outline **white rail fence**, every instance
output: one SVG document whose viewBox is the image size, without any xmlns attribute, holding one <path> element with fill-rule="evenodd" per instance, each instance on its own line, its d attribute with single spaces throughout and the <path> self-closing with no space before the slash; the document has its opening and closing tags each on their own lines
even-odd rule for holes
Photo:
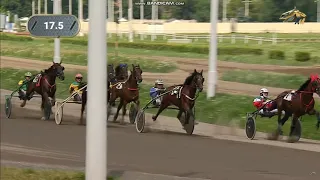
<svg viewBox="0 0 320 180">
<path fill-rule="evenodd" d="M 275 44 L 280 43 L 287 43 L 310 42 L 320 42 L 320 38 L 277 38 L 277 34 L 270 34 L 271 37 L 264 37 L 244 35 L 218 35 L 218 42 L 221 43 L 229 43 L 233 44 L 238 43 L 242 43 L 246 44 L 250 42 L 252 43 L 252 41 L 258 44 L 269 43 Z M 135 40 L 140 39 L 138 40 L 145 41 L 165 41 L 171 43 L 187 43 L 198 42 L 209 43 L 210 39 L 210 35 L 206 35 L 196 34 L 195 35 L 189 34 L 169 34 L 161 33 L 153 34 L 149 32 L 144 32 L 146 33 L 134 33 Z M 129 35 L 129 32 L 121 31 L 122 32 L 118 32 L 118 36 L 121 40 L 125 38 L 128 39 Z M 108 33 L 108 38 L 112 38 L 114 37 L 116 33 Z"/>
</svg>

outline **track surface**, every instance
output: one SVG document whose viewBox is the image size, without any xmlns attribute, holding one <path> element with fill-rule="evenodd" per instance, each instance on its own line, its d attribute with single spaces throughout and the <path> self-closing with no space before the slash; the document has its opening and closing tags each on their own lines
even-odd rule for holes
<svg viewBox="0 0 320 180">
<path fill-rule="evenodd" d="M 108 167 L 114 170 L 123 171 L 127 170 L 187 177 L 194 177 L 216 179 L 269 179 L 294 180 L 319 179 L 320 170 L 319 161 L 319 153 L 280 148 L 253 144 L 219 140 L 212 139 L 199 136 L 188 136 L 183 134 L 168 132 L 155 132 L 143 134 L 136 133 L 134 128 L 128 125 L 123 127 L 110 123 L 111 124 L 108 128 Z M 19 161 L 76 167 L 83 167 L 85 159 L 85 126 L 78 126 L 74 124 L 76 122 L 75 118 L 66 116 L 65 118 L 72 121 L 66 125 L 58 126 L 53 122 L 41 121 L 39 112 L 28 110 L 18 107 L 13 108 L 20 113 L 13 119 L 6 119 L 1 112 L 1 160 Z M 311 173 L 315 172 L 319 174 Z"/>
</svg>

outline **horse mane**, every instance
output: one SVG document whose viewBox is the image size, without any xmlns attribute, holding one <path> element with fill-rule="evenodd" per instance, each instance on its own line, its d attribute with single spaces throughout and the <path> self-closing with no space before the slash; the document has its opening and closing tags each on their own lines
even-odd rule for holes
<svg viewBox="0 0 320 180">
<path fill-rule="evenodd" d="M 302 84 L 298 90 L 298 91 L 302 91 L 306 89 L 311 80 L 310 78 Z"/>
<path fill-rule="evenodd" d="M 182 85 L 190 85 L 191 84 L 193 79 L 198 73 L 194 71 L 195 72 L 191 73 L 192 74 L 188 76 L 185 80 L 184 84 Z"/>
</svg>

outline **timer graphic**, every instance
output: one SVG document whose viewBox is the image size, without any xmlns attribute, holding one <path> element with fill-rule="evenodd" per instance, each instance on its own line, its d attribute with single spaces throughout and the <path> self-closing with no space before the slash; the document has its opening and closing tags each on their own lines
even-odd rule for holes
<svg viewBox="0 0 320 180">
<path fill-rule="evenodd" d="M 72 37 L 77 35 L 80 29 L 80 25 L 78 20 L 75 16 L 71 15 L 35 15 L 30 18 L 28 22 L 28 30 L 32 36 L 41 37 Z"/>
</svg>

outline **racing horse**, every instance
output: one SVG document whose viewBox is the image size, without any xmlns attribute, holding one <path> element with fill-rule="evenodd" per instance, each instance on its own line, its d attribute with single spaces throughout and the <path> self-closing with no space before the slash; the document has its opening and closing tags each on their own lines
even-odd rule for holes
<svg viewBox="0 0 320 180">
<path fill-rule="evenodd" d="M 107 80 L 107 102 L 110 98 L 110 85 L 116 81 L 114 66 L 113 64 L 108 64 L 107 69 L 107 75 L 108 73 Z M 79 124 L 81 125 L 85 124 L 83 122 L 83 114 L 86 106 L 87 100 L 87 88 L 88 87 L 82 88 L 88 84 L 85 82 L 83 82 L 79 85 L 79 89 L 83 88 L 81 98 L 81 111 L 80 120 Z"/>
<path fill-rule="evenodd" d="M 40 119 L 44 120 L 48 120 L 50 116 L 51 112 L 46 112 L 45 110 L 45 106 L 50 108 L 55 104 L 55 100 L 56 84 L 55 82 L 57 77 L 62 80 L 64 80 L 65 76 L 64 75 L 64 70 L 65 68 L 60 64 L 62 63 L 54 63 L 47 69 L 43 71 L 45 72 L 41 71 L 38 75 L 37 74 L 33 80 L 28 82 L 28 87 L 26 93 L 27 94 L 23 97 L 23 101 L 20 106 L 23 107 L 26 105 L 26 101 L 31 99 L 33 93 L 36 92 L 41 95 L 42 99 L 41 108 L 42 111 L 44 116 Z M 53 100 L 51 104 L 49 97 Z"/>
<path fill-rule="evenodd" d="M 184 84 L 180 85 L 176 85 L 168 87 L 166 90 L 168 92 L 173 91 L 170 93 L 168 93 L 163 96 L 160 106 L 156 115 L 152 116 L 153 121 L 156 121 L 157 118 L 163 110 L 165 110 L 168 106 L 173 105 L 177 106 L 179 108 L 179 112 L 177 116 L 179 120 L 183 112 L 187 113 L 186 114 L 185 120 L 182 125 L 185 125 L 189 123 L 189 119 L 192 115 L 193 118 L 194 116 L 192 109 L 194 106 L 196 98 L 197 98 L 196 93 L 198 89 L 200 93 L 201 91 L 202 93 L 204 80 L 203 73 L 202 75 L 203 71 L 202 69 L 199 73 L 195 68 L 194 71 L 191 75 L 186 78 Z"/>
<path fill-rule="evenodd" d="M 320 80 L 318 75 L 311 75 L 300 87 L 297 91 L 285 91 L 278 95 L 276 99 L 276 103 L 278 111 L 279 112 L 285 111 L 285 116 L 281 119 L 282 113 L 278 113 L 278 127 L 276 131 L 268 138 L 272 140 L 277 140 L 282 133 L 282 127 L 288 119 L 288 118 L 292 116 L 292 121 L 290 129 L 289 137 L 288 142 L 294 142 L 298 141 L 299 137 L 295 136 L 294 133 L 295 129 L 300 117 L 306 114 L 311 115 L 316 115 L 318 120 L 317 124 L 317 128 L 319 129 L 320 121 L 319 112 L 314 109 L 315 101 L 313 97 L 313 92 L 320 96 Z M 287 96 L 291 96 L 291 99 L 285 98 Z"/>
<path fill-rule="evenodd" d="M 120 124 L 124 124 L 124 117 L 126 113 L 126 107 L 128 103 L 133 102 L 138 106 L 140 105 L 138 83 L 141 83 L 143 79 L 142 78 L 142 74 L 143 72 L 139 65 L 136 65 L 132 64 L 132 70 L 128 79 L 123 82 L 119 82 L 119 81 L 115 84 L 111 86 L 111 96 L 109 101 L 108 112 L 108 117 L 110 116 L 111 108 L 111 106 L 119 96 L 120 98 L 120 102 L 118 106 L 116 114 L 115 113 L 113 121 L 114 123 L 117 119 L 121 107 L 123 111 L 122 116 L 120 123 Z"/>
</svg>

